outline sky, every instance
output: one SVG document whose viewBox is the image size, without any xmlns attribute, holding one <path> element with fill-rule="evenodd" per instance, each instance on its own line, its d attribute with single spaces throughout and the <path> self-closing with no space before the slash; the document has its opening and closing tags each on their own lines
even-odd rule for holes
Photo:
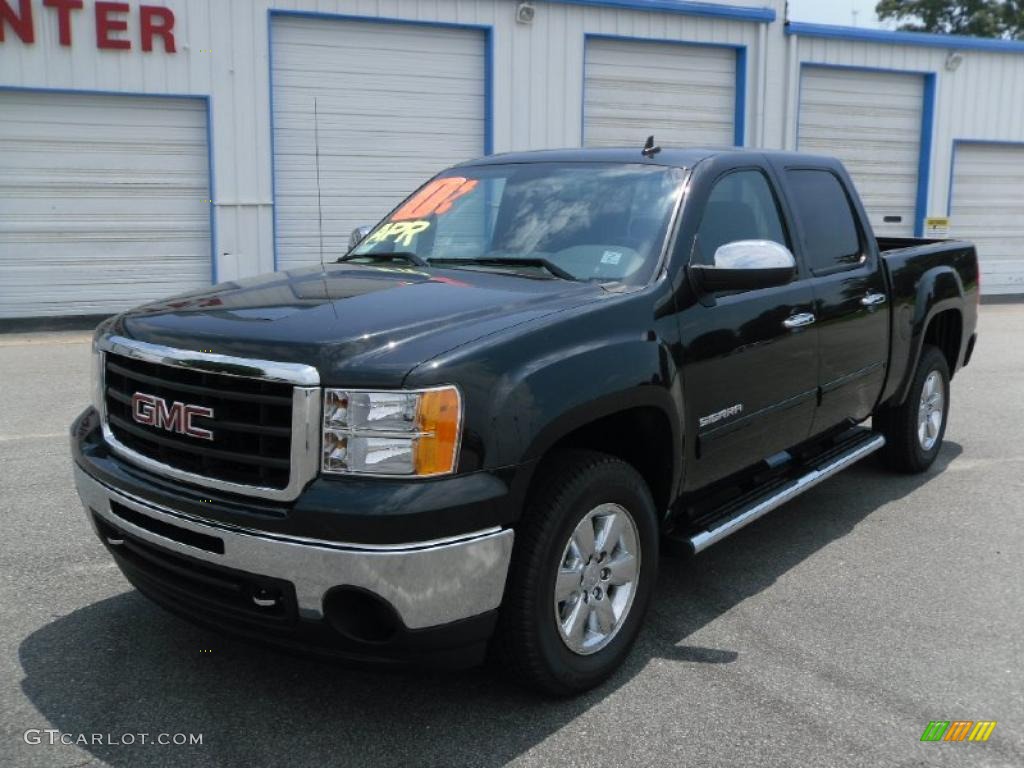
<svg viewBox="0 0 1024 768">
<path fill-rule="evenodd" d="M 891 22 L 884 25 L 877 20 L 874 10 L 877 0 L 789 0 L 789 19 L 795 21 L 852 26 L 871 28 L 892 28 Z M 856 10 L 856 17 L 852 14 Z"/>
</svg>

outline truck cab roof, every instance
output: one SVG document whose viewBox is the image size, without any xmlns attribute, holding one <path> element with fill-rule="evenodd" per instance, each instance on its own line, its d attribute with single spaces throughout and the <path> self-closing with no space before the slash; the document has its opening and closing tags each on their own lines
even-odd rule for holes
<svg viewBox="0 0 1024 768">
<path fill-rule="evenodd" d="M 837 162 L 834 158 L 803 153 L 743 148 L 663 148 L 651 157 L 641 155 L 641 145 L 630 147 L 590 148 L 572 148 L 526 151 L 495 154 L 462 163 L 458 167 L 521 163 L 568 162 L 640 163 L 682 168 L 693 168 L 701 162 L 714 157 L 725 155 L 736 158 L 745 154 L 760 161 L 768 158 L 780 160 L 799 160 L 816 165 L 830 166 Z"/>
</svg>

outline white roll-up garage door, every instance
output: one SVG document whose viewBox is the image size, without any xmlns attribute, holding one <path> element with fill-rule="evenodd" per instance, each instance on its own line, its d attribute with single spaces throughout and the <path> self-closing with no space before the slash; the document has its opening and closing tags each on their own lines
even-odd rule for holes
<svg viewBox="0 0 1024 768">
<path fill-rule="evenodd" d="M 910 237 L 914 235 L 924 88 L 924 77 L 919 75 L 809 66 L 804 66 L 801 79 L 797 145 L 800 151 L 837 156 L 844 164 L 854 179 L 876 235 Z"/>
<path fill-rule="evenodd" d="M 444 167 L 485 154 L 485 36 L 482 30 L 415 25 L 280 16 L 273 19 L 272 40 L 276 252 L 280 270 L 319 261 L 317 194 L 314 158 L 314 98 L 319 116 L 320 174 L 325 257 L 333 260 L 344 253 L 353 227 L 375 223 L 415 188 Z"/>
<path fill-rule="evenodd" d="M 955 148 L 950 211 L 950 232 L 953 237 L 973 241 L 978 251 L 982 275 L 982 289 L 985 294 L 1024 293 L 1024 145 L 960 143 Z"/>
<path fill-rule="evenodd" d="M 211 258 L 209 180 L 205 100 L 21 91 L 0 92 L 0 252 L 0 318 L 110 313 L 211 283 Z"/>
<path fill-rule="evenodd" d="M 583 146 L 642 146 L 647 136 L 653 134 L 659 145 L 669 147 L 704 146 L 732 146 L 735 142 L 737 55 L 735 48 L 596 38 L 590 38 L 586 42 Z"/>
</svg>

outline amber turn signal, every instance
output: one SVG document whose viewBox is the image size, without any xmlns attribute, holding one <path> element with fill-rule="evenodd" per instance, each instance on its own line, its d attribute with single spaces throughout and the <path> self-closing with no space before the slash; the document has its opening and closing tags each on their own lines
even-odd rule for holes
<svg viewBox="0 0 1024 768">
<path fill-rule="evenodd" d="M 414 453 L 415 473 L 418 476 L 445 474 L 453 472 L 456 465 L 461 423 L 461 404 L 459 392 L 455 387 L 444 387 L 423 392 L 420 396 L 416 415 L 417 431 L 421 434 L 416 441 Z"/>
</svg>

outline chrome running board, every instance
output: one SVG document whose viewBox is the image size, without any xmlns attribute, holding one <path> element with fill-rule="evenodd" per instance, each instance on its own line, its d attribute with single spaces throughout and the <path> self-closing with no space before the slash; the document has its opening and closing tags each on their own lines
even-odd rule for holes
<svg viewBox="0 0 1024 768">
<path fill-rule="evenodd" d="M 712 527 L 685 538 L 693 554 L 699 553 L 844 469 L 885 446 L 885 438 L 879 434 L 869 434 L 864 439 L 856 440 L 854 445 L 837 456 L 830 457 L 820 466 L 793 480 L 765 497 L 755 500 L 720 522 L 714 523 Z"/>
</svg>

